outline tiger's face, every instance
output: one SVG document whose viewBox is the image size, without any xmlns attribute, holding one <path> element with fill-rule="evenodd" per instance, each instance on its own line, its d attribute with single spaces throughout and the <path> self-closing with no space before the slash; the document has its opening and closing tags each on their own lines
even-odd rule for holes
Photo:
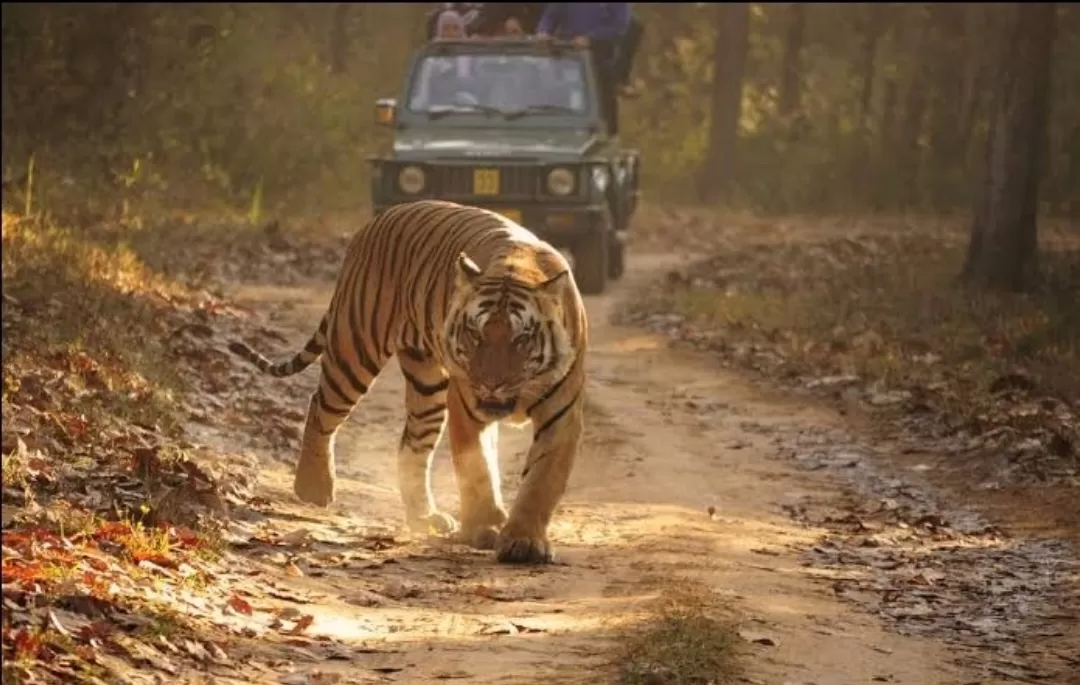
<svg viewBox="0 0 1080 685">
<path fill-rule="evenodd" d="M 468 379 L 467 385 L 474 397 L 476 410 L 492 421 L 508 417 L 536 401 L 529 384 L 533 379 L 556 370 L 571 357 L 572 343 L 569 333 L 562 324 L 562 289 L 569 280 L 564 272 L 538 285 L 530 286 L 502 277 L 485 278 L 482 270 L 463 254 L 458 263 L 457 287 L 445 326 L 446 362 L 451 375 Z"/>
</svg>

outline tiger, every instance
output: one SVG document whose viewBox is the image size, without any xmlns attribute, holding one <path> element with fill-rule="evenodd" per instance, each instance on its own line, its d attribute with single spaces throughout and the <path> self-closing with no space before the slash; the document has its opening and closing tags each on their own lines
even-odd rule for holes
<svg viewBox="0 0 1080 685">
<path fill-rule="evenodd" d="M 330 303 L 313 335 L 293 358 L 275 363 L 239 340 L 229 343 L 229 350 L 272 377 L 292 376 L 320 360 L 319 384 L 310 399 L 294 481 L 294 494 L 307 503 L 327 507 L 335 498 L 335 434 L 370 388 L 390 358 L 396 356 L 406 382 L 405 423 L 398 447 L 397 472 L 406 523 L 414 532 L 434 532 L 479 549 L 494 550 L 499 563 L 545 564 L 555 560 L 547 528 L 564 493 L 579 449 L 583 428 L 587 319 L 584 304 L 566 257 L 527 229 L 493 211 L 440 200 L 423 200 L 390 207 L 368 221 L 353 237 L 339 271 Z M 497 451 L 498 421 L 532 426 L 532 437 L 518 493 L 508 513 L 503 501 Z M 434 452 L 447 424 L 453 465 L 460 496 L 459 521 L 436 507 L 430 480 Z"/>
</svg>

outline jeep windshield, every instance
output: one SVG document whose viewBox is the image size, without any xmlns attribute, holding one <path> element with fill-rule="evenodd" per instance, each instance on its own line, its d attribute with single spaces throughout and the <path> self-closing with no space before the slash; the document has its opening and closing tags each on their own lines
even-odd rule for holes
<svg viewBox="0 0 1080 685">
<path fill-rule="evenodd" d="M 479 114 L 511 120 L 534 115 L 587 115 L 590 109 L 585 77 L 585 63 L 580 58 L 553 55 L 472 53 L 452 55 L 429 55 L 422 58 L 415 69 L 407 100 L 407 109 L 413 113 L 428 114 L 430 118 L 447 118 L 459 114 Z"/>
</svg>

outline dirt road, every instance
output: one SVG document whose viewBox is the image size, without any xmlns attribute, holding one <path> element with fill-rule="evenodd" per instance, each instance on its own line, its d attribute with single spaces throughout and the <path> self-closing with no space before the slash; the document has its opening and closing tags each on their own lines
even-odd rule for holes
<svg viewBox="0 0 1080 685">
<path fill-rule="evenodd" d="M 626 282 L 588 303 L 591 329 L 589 420 L 585 446 L 552 532 L 562 564 L 538 569 L 497 565 L 489 554 L 400 537 L 402 513 L 396 488 L 394 452 L 401 427 L 404 383 L 396 366 L 389 368 L 346 425 L 338 441 L 339 499 L 328 511 L 300 505 L 291 494 L 291 452 L 268 455 L 260 481 L 274 518 L 311 544 L 305 557 L 267 551 L 262 558 L 283 603 L 315 617 L 306 635 L 334 637 L 347 655 L 292 653 L 298 683 L 316 669 L 344 674 L 347 682 L 596 683 L 609 660 L 614 629 L 639 618 L 649 599 L 665 584 L 696 581 L 729 600 L 740 615 L 744 636 L 766 636 L 771 645 L 747 643 L 747 684 L 839 685 L 881 682 L 929 685 L 996 682 L 959 673 L 946 648 L 929 640 L 888 633 L 878 619 L 838 600 L 831 588 L 800 562 L 798 551 L 812 544 L 819 531 L 785 515 L 784 508 L 809 494 L 828 498 L 838 487 L 823 473 L 806 472 L 777 457 L 770 432 L 833 424 L 840 419 L 820 409 L 769 394 L 702 358 L 671 351 L 658 338 L 608 324 L 610 308 L 635 284 L 672 265 L 671 258 L 639 256 L 631 261 Z M 294 344 L 301 344 L 318 320 L 329 297 L 329 286 L 288 288 L 246 287 L 234 294 L 238 300 L 276 313 L 272 322 Z M 513 496 L 529 433 L 505 427 L 500 438 L 507 499 Z M 434 489 L 441 504 L 453 512 L 457 505 L 446 445 L 441 446 Z M 312 371 L 278 385 L 299 413 L 315 381 Z"/>
</svg>

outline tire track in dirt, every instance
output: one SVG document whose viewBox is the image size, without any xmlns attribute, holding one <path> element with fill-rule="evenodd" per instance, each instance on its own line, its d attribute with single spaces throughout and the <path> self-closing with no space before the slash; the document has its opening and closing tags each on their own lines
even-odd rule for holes
<svg viewBox="0 0 1080 685">
<path fill-rule="evenodd" d="M 659 337 L 609 325 L 609 314 L 621 294 L 673 264 L 670 257 L 639 255 L 631 260 L 627 279 L 605 296 L 587 299 L 591 329 L 587 436 L 570 487 L 550 531 L 563 564 L 538 569 L 497 565 L 490 555 L 426 540 L 404 539 L 395 476 L 395 451 L 402 424 L 403 382 L 396 365 L 391 365 L 347 423 L 338 440 L 338 501 L 326 511 L 298 504 L 291 492 L 292 452 L 265 454 L 261 493 L 270 503 L 270 517 L 322 543 L 311 544 L 327 563 L 308 565 L 304 576 L 286 573 L 281 559 L 266 557 L 265 573 L 284 598 L 315 618 L 306 635 L 339 639 L 348 653 L 338 657 L 293 655 L 296 669 L 339 672 L 350 682 L 605 683 L 614 630 L 643 616 L 648 602 L 664 584 L 693 579 L 733 602 L 747 629 L 772 636 L 775 647 L 747 646 L 747 683 L 837 685 L 878 682 L 947 685 L 978 681 L 958 672 L 947 649 L 930 641 L 886 632 L 879 620 L 838 601 L 800 562 L 799 555 L 822 531 L 792 522 L 782 507 L 809 494 L 837 491 L 825 475 L 801 471 L 779 458 L 762 426 L 823 425 L 835 419 L 794 400 L 766 394 L 701 357 L 670 350 Z M 303 344 L 329 300 L 330 284 L 313 287 L 242 287 L 233 296 L 270 313 L 291 344 Z M 499 438 L 507 500 L 512 499 L 528 444 L 528 433 L 506 427 Z M 440 446 L 433 486 L 441 507 L 456 511 L 456 494 L 446 446 Z M 302 410 L 316 377 L 312 371 L 280 384 L 288 404 Z M 376 539 L 385 541 L 343 564 L 331 563 L 336 550 L 356 550 Z"/>
</svg>

